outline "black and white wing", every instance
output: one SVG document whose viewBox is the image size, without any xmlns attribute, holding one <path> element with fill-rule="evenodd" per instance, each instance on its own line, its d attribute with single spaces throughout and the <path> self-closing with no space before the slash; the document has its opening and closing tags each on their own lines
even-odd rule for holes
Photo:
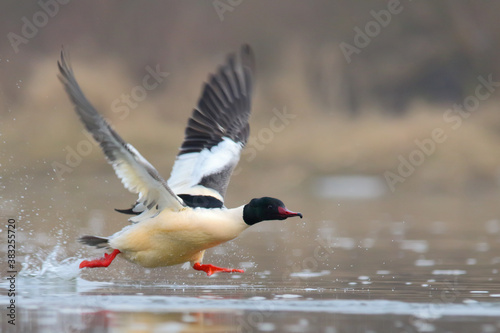
<svg viewBox="0 0 500 333">
<path fill-rule="evenodd" d="M 222 201 L 224 197 L 232 172 L 239 160 L 241 151 L 246 144 L 249 134 L 249 126 L 248 121 L 251 107 L 252 79 L 254 64 L 253 52 L 248 45 L 242 45 L 238 58 L 233 54 L 229 55 L 225 64 L 220 67 L 215 75 L 211 75 L 208 82 L 204 85 L 200 99 L 189 120 L 185 133 L 185 137 L 173 168 L 168 184 L 176 194 L 204 195 L 213 196 Z"/>
<path fill-rule="evenodd" d="M 182 210 L 185 206 L 182 200 L 174 194 L 165 181 L 151 164 L 131 145 L 125 142 L 110 126 L 89 102 L 81 90 L 75 78 L 64 51 L 62 51 L 58 65 L 60 73 L 59 77 L 66 91 L 74 105 L 76 112 L 87 129 L 100 145 L 107 159 L 114 169 L 116 174 L 128 190 L 139 195 L 137 203 L 142 213 L 129 220 L 136 222 L 156 215 L 164 209 L 170 209 L 176 211 Z"/>
</svg>

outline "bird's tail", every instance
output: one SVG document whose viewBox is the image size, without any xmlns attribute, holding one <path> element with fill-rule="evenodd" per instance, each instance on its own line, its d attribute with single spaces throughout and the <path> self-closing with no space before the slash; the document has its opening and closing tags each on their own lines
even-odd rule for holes
<svg viewBox="0 0 500 333">
<path fill-rule="evenodd" d="M 86 245 L 92 246 L 96 246 L 98 248 L 108 247 L 108 238 L 95 236 L 87 235 L 84 236 L 80 237 L 79 240 L 80 242 Z"/>
</svg>

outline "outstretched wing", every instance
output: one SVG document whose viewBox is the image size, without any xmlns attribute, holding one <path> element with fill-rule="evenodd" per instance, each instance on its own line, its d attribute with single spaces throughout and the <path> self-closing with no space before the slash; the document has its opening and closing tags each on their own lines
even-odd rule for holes
<svg viewBox="0 0 500 333">
<path fill-rule="evenodd" d="M 225 64 L 220 67 L 215 75 L 211 75 L 208 82 L 204 85 L 201 97 L 189 120 L 185 133 L 185 138 L 173 168 L 168 184 L 176 194 L 211 195 L 223 200 L 232 172 L 239 160 L 241 151 L 247 141 L 249 134 L 249 127 L 248 120 L 251 108 L 252 78 L 254 66 L 254 59 L 252 49 L 247 45 L 242 45 L 238 58 L 233 54 L 229 55 Z"/>
<path fill-rule="evenodd" d="M 138 203 L 145 208 L 141 214 L 130 220 L 136 222 L 154 216 L 166 208 L 177 211 L 185 207 L 182 200 L 173 193 L 164 180 L 153 166 L 131 145 L 125 142 L 110 126 L 89 102 L 81 90 L 74 76 L 72 69 L 67 60 L 67 56 L 63 49 L 58 65 L 60 73 L 59 77 L 66 91 L 74 105 L 76 112 L 87 129 L 100 145 L 107 159 L 126 188 L 131 192 L 139 194 Z"/>
</svg>

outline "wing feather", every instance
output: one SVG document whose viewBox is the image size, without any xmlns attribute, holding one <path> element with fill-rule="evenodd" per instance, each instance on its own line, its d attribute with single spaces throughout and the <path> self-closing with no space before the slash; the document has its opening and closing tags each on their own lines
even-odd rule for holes
<svg viewBox="0 0 500 333">
<path fill-rule="evenodd" d="M 144 211 L 138 216 L 131 218 L 131 221 L 139 221 L 156 215 L 164 209 L 170 209 L 176 211 L 181 210 L 185 207 L 182 200 L 170 189 L 166 182 L 152 165 L 131 145 L 125 142 L 111 127 L 90 103 L 81 90 L 74 76 L 73 71 L 67 60 L 67 56 L 63 49 L 58 65 L 60 73 L 59 77 L 66 91 L 74 105 L 76 112 L 86 128 L 100 145 L 107 159 L 114 169 L 126 189 L 139 195 L 137 202 L 140 206 L 145 207 Z"/>
<path fill-rule="evenodd" d="M 248 122 L 251 106 L 252 84 L 252 77 L 254 69 L 254 59 L 252 49 L 247 45 L 243 45 L 238 57 L 233 54 L 229 55 L 225 64 L 218 68 L 217 73 L 209 76 L 208 82 L 204 85 L 200 99 L 189 120 L 185 133 L 185 138 L 181 147 L 168 182 L 174 192 L 180 194 L 209 194 L 223 200 L 229 181 L 231 173 L 237 164 L 242 150 L 248 140 L 249 132 L 249 126 Z"/>
</svg>

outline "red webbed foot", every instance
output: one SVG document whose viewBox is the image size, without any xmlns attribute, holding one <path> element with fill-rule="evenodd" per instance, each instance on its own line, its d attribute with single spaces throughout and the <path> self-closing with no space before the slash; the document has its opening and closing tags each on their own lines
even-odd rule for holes
<svg viewBox="0 0 500 333">
<path fill-rule="evenodd" d="M 90 267 L 88 268 L 102 267 L 108 267 L 115 258 L 120 252 L 120 251 L 116 249 L 110 254 L 104 254 L 104 257 L 98 259 L 90 260 L 91 261 L 86 260 L 82 261 L 79 266 L 80 270 L 81 268 Z"/>
<path fill-rule="evenodd" d="M 244 273 L 244 270 L 240 269 L 221 268 L 210 264 L 204 264 L 196 263 L 193 265 L 193 269 L 201 271 L 203 271 L 209 276 L 213 274 L 218 272 L 233 273 Z"/>
</svg>

